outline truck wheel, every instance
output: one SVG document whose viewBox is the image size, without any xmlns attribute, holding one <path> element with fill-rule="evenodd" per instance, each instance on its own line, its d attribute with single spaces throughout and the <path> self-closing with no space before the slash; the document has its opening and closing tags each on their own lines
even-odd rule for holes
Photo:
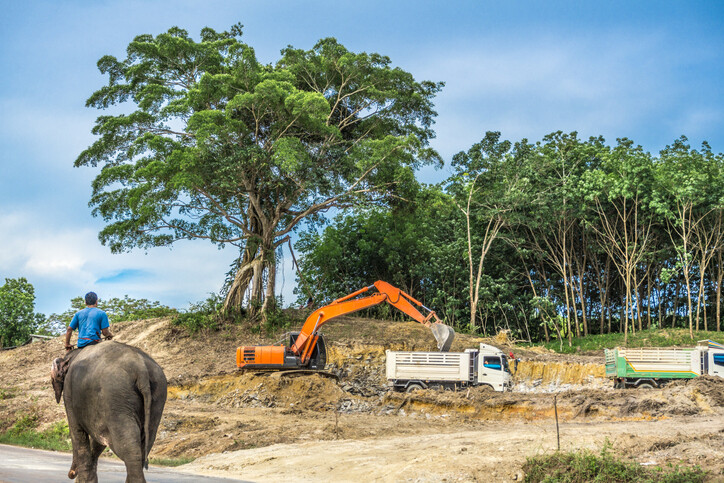
<svg viewBox="0 0 724 483">
<path fill-rule="evenodd" d="M 484 392 L 494 392 L 494 387 L 488 384 L 483 384 L 482 383 L 481 388 Z"/>
<path fill-rule="evenodd" d="M 410 393 L 414 391 L 423 389 L 423 386 L 420 384 L 416 383 L 412 383 L 411 385 L 410 383 L 406 389 L 407 394 L 408 393 Z"/>
<path fill-rule="evenodd" d="M 645 389 L 653 389 L 654 387 L 652 384 L 648 383 L 642 383 L 635 387 Z"/>
</svg>

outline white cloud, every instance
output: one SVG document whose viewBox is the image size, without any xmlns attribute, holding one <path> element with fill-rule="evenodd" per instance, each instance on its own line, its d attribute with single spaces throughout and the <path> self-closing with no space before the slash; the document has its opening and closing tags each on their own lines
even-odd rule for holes
<svg viewBox="0 0 724 483">
<path fill-rule="evenodd" d="M 171 248 L 154 248 L 147 251 L 135 250 L 130 253 L 113 254 L 97 240 L 97 233 L 90 227 L 77 227 L 53 228 L 53 223 L 29 212 L 16 211 L 0 215 L 0 276 L 10 278 L 25 277 L 36 287 L 36 310 L 46 313 L 61 312 L 67 308 L 69 300 L 93 289 L 103 298 L 128 296 L 160 301 L 164 304 L 179 308 L 206 298 L 210 292 L 218 292 L 236 254 L 233 248 L 221 250 L 203 241 L 179 241 Z M 277 278 L 277 292 L 282 294 L 286 305 L 293 302 L 294 273 L 291 267 L 291 257 L 285 256 L 282 261 L 280 272 Z M 113 275 L 129 271 L 141 274 L 121 281 L 115 280 Z"/>
</svg>

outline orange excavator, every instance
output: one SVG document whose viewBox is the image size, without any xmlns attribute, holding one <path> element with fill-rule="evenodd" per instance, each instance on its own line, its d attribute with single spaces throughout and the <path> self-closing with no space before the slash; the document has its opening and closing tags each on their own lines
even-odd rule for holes
<svg viewBox="0 0 724 483">
<path fill-rule="evenodd" d="M 300 369 L 323 370 L 326 363 L 326 346 L 323 336 L 319 331 L 325 323 L 337 317 L 377 305 L 385 301 L 431 329 L 441 352 L 448 352 L 455 336 L 452 328 L 442 323 L 435 313 L 408 294 L 383 281 L 378 281 L 374 284 L 352 293 L 316 310 L 307 318 L 300 331 L 290 332 L 285 345 L 263 346 L 242 346 L 237 348 L 236 358 L 237 366 L 243 370 L 253 369 L 268 370 L 291 370 Z M 377 289 L 374 293 L 361 297 L 360 296 L 373 289 Z M 427 316 L 423 315 L 417 307 L 427 311 Z"/>
</svg>

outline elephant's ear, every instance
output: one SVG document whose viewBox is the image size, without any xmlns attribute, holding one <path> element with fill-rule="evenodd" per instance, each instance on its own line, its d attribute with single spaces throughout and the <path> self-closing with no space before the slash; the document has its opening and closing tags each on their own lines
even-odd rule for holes
<svg viewBox="0 0 724 483">
<path fill-rule="evenodd" d="M 64 384 L 64 380 L 66 369 L 63 358 L 56 358 L 53 362 L 51 368 L 51 383 L 55 394 L 56 402 L 59 403 L 62 395 Z"/>
<path fill-rule="evenodd" d="M 55 395 L 56 403 L 59 403 L 62 396 L 63 388 L 63 383 L 56 380 L 55 379 L 51 379 L 51 381 Z"/>
</svg>

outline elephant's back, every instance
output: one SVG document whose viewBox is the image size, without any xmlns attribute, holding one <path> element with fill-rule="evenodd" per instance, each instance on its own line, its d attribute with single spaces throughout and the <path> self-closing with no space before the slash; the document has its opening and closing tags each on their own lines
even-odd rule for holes
<svg viewBox="0 0 724 483">
<path fill-rule="evenodd" d="M 134 347 L 112 341 L 107 341 L 82 349 L 70 365 L 66 379 L 66 390 L 64 399 L 80 412 L 85 412 L 89 406 L 99 411 L 113 413 L 120 412 L 136 412 L 143 407 L 143 401 L 136 388 L 137 380 L 151 380 L 160 376 L 149 374 L 149 369 L 155 373 L 161 372 L 164 400 L 166 391 L 166 380 L 160 367 L 148 355 Z"/>
</svg>

